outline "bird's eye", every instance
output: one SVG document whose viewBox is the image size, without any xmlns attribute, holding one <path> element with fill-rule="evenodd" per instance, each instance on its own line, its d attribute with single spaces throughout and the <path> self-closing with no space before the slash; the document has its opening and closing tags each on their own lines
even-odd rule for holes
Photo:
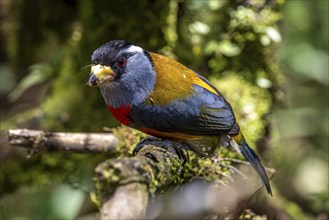
<svg viewBox="0 0 329 220">
<path fill-rule="evenodd" d="M 124 57 L 122 57 L 117 60 L 117 64 L 120 68 L 124 68 L 126 65 L 126 58 Z"/>
</svg>

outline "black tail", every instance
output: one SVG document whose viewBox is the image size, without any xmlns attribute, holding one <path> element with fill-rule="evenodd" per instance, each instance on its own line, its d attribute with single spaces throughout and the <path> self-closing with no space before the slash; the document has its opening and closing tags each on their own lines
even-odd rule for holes
<svg viewBox="0 0 329 220">
<path fill-rule="evenodd" d="M 245 140 L 242 140 L 242 142 L 240 146 L 240 150 L 243 155 L 249 162 L 258 174 L 263 182 L 267 190 L 268 194 L 272 195 L 271 187 L 269 182 L 268 177 L 263 166 L 260 161 L 260 160 L 257 155 L 253 149 L 249 147 Z"/>
</svg>

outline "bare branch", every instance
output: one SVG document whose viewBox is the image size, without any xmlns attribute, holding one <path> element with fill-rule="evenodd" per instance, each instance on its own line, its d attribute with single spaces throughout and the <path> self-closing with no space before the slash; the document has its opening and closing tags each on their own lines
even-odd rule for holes
<svg viewBox="0 0 329 220">
<path fill-rule="evenodd" d="M 113 134 L 107 133 L 76 133 L 52 132 L 35 130 L 23 129 L 17 129 L 15 130 L 9 130 L 8 133 L 9 139 L 9 143 L 14 146 L 18 146 L 28 148 L 30 149 L 32 154 L 40 150 L 55 151 L 68 151 L 86 153 L 104 153 L 116 155 L 117 151 L 116 146 L 118 142 L 117 138 Z"/>
</svg>

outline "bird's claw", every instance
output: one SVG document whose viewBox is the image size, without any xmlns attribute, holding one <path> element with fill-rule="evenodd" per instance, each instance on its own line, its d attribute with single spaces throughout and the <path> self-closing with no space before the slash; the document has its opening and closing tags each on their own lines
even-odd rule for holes
<svg viewBox="0 0 329 220">
<path fill-rule="evenodd" d="M 140 141 L 133 150 L 132 154 L 134 155 L 132 156 L 136 156 L 139 151 L 144 147 L 147 145 L 152 144 L 154 144 L 154 142 L 162 140 L 151 136 L 149 136 L 145 138 Z"/>
<path fill-rule="evenodd" d="M 183 160 L 183 166 L 187 161 L 187 152 L 186 152 L 182 149 L 186 148 L 185 144 L 176 142 L 173 142 L 169 140 L 157 138 L 151 136 L 142 140 L 137 144 L 132 153 L 134 157 L 135 156 L 136 156 L 139 151 L 144 147 L 147 145 L 153 145 L 158 147 L 163 148 L 176 155 L 181 159 Z"/>
</svg>

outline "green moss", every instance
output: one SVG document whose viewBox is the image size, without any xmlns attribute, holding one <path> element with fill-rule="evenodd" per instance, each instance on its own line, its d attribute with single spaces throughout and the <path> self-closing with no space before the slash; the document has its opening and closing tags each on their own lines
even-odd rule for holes
<svg viewBox="0 0 329 220">
<path fill-rule="evenodd" d="M 112 129 L 111 130 L 116 137 L 118 138 L 118 145 L 115 147 L 118 148 L 119 153 L 118 154 L 122 156 L 125 155 L 130 156 L 132 151 L 136 145 L 137 144 L 144 138 L 147 136 L 147 135 L 139 131 L 128 127 L 123 125 L 120 126 Z"/>
</svg>

